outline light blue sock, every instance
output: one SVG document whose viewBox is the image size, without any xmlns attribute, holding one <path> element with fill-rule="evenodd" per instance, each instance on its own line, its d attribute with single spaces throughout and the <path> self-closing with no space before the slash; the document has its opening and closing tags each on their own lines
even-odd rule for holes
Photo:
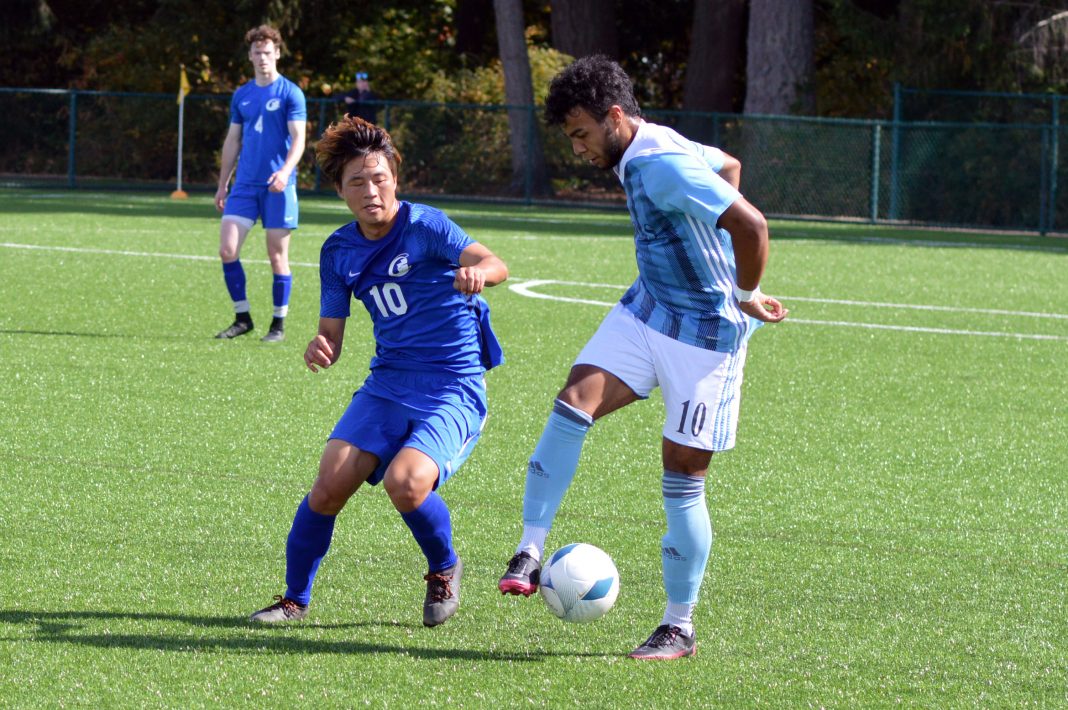
<svg viewBox="0 0 1068 710">
<path fill-rule="evenodd" d="M 573 478 L 577 466 L 585 436 L 593 423 L 593 419 L 587 414 L 557 399 L 554 407 L 528 464 L 523 507 L 523 522 L 526 527 L 549 529 L 562 500 Z"/>
<path fill-rule="evenodd" d="M 311 510 L 306 496 L 298 507 L 287 541 L 286 550 L 286 576 L 287 590 L 285 596 L 303 605 L 307 605 L 310 601 L 312 585 L 321 561 L 330 547 L 336 516 L 324 515 Z"/>
<path fill-rule="evenodd" d="M 668 601 L 677 604 L 692 604 L 696 602 L 711 548 L 713 534 L 704 494 L 705 478 L 701 476 L 689 476 L 676 472 L 665 470 L 663 475 L 662 490 L 667 521 L 667 532 L 662 539 L 663 578 Z"/>
<path fill-rule="evenodd" d="M 400 514 L 427 559 L 429 573 L 439 572 L 456 565 L 457 555 L 452 544 L 451 516 L 446 503 L 436 491 L 432 491 L 416 510 Z"/>
</svg>

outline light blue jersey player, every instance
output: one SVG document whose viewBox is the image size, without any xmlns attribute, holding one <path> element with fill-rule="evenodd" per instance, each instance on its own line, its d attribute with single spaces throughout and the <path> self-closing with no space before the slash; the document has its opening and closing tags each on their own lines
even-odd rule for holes
<svg viewBox="0 0 1068 710">
<path fill-rule="evenodd" d="M 232 97 L 229 129 L 223 145 L 219 183 L 215 198 L 217 208 L 223 213 L 220 231 L 220 253 L 224 278 L 235 312 L 235 322 L 215 336 L 222 339 L 238 337 L 252 330 L 253 324 L 246 292 L 246 276 L 239 257 L 244 241 L 258 218 L 262 221 L 273 275 L 272 294 L 274 309 L 270 328 L 262 340 L 275 343 L 284 339 L 284 320 L 287 314 L 292 284 L 288 253 L 291 231 L 299 226 L 295 169 L 305 149 L 306 101 L 301 89 L 277 72 L 277 64 L 281 51 L 281 37 L 274 28 L 265 25 L 250 30 L 245 38 L 250 47 L 249 56 L 255 70 L 255 79 L 241 86 Z M 236 175 L 232 192 L 227 189 L 236 163 Z"/>
<path fill-rule="evenodd" d="M 523 504 L 523 533 L 499 585 L 501 593 L 529 595 L 537 590 L 546 537 L 575 472 L 585 437 L 595 420 L 661 389 L 666 412 L 661 444 L 663 463 L 661 491 L 668 531 L 659 542 L 667 603 L 661 622 L 647 640 L 628 654 L 633 658 L 662 660 L 694 655 L 697 646 L 692 616 L 711 547 L 712 532 L 704 495 L 705 475 L 713 453 L 733 447 L 738 415 L 743 368 L 749 335 L 760 322 L 780 322 L 788 313 L 777 299 L 761 294 L 757 288 L 767 260 L 768 234 L 764 216 L 737 192 L 741 163 L 718 150 L 691 142 L 670 129 L 643 122 L 629 78 L 616 63 L 597 55 L 576 60 L 553 79 L 545 105 L 548 124 L 561 126 L 577 156 L 602 169 L 614 169 L 623 186 L 633 224 L 638 277 L 579 354 L 529 462 Z"/>
<path fill-rule="evenodd" d="M 479 439 L 487 412 L 484 372 L 503 361 L 501 349 L 490 326 L 489 309 L 480 292 L 507 279 L 507 266 L 488 249 L 469 237 L 439 209 L 396 200 L 398 155 L 387 132 L 358 118 L 347 118 L 327 129 L 317 147 L 319 164 L 357 219 L 326 239 L 320 257 L 321 302 L 319 332 L 306 348 L 305 364 L 314 372 L 331 367 L 340 357 L 352 297 L 358 299 L 371 317 L 376 348 L 368 375 L 330 435 L 321 458 L 318 476 L 296 513 L 286 546 L 286 592 L 273 604 L 251 615 L 253 621 L 270 623 L 305 618 L 318 568 L 330 545 L 336 516 L 362 483 L 381 484 L 427 559 L 423 624 L 436 627 L 457 612 L 463 563 L 454 549 L 449 508 L 437 490 L 459 469 Z"/>
</svg>

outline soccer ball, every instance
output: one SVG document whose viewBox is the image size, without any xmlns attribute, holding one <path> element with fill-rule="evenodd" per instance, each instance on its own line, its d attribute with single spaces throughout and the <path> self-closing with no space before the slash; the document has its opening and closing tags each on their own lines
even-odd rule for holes
<svg viewBox="0 0 1068 710">
<path fill-rule="evenodd" d="M 610 556 L 598 547 L 583 543 L 574 543 L 561 548 L 551 555 L 541 569 L 540 584 L 541 595 L 552 614 L 565 621 L 582 623 L 594 621 L 608 612 L 614 604 L 619 592 L 619 578 L 617 570 Z"/>
</svg>

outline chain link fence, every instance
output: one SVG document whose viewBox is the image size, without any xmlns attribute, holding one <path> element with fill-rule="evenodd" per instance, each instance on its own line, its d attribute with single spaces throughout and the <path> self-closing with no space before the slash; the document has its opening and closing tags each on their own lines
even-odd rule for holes
<svg viewBox="0 0 1068 710">
<path fill-rule="evenodd" d="M 1057 104 L 1043 114 L 1040 101 L 970 112 L 952 102 L 923 97 L 939 110 L 920 107 L 917 97 L 899 88 L 894 120 L 882 121 L 646 110 L 649 120 L 670 125 L 691 138 L 721 147 L 742 161 L 742 191 L 768 216 L 1068 233 L 1068 199 L 1058 187 L 1067 166 L 1059 148 L 1066 136 L 1057 119 Z M 404 157 L 401 186 L 404 194 L 514 200 L 528 204 L 547 202 L 621 203 L 624 197 L 615 176 L 576 160 L 558 129 L 545 129 L 538 108 L 379 100 L 379 121 L 390 131 Z M 178 107 L 174 95 L 0 88 L 0 183 L 11 186 L 59 186 L 71 188 L 140 188 L 172 190 L 177 176 Z M 219 153 L 229 120 L 229 95 L 190 95 L 184 105 L 183 188 L 213 192 L 218 176 Z M 314 166 L 314 141 L 326 126 L 341 115 L 340 105 L 331 99 L 308 98 L 308 153 L 298 169 L 301 190 L 330 193 Z M 519 172 L 513 171 L 508 113 L 521 116 L 528 142 L 542 145 L 550 191 L 539 191 L 532 159 Z"/>
</svg>

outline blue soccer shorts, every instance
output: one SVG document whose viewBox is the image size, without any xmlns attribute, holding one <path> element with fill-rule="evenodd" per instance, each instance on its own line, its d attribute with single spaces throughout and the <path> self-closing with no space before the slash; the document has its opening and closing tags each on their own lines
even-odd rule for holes
<svg viewBox="0 0 1068 710">
<path fill-rule="evenodd" d="M 299 210 L 295 185 L 288 185 L 283 192 L 272 192 L 265 186 L 257 186 L 240 183 L 235 183 L 225 202 L 223 217 L 240 217 L 250 228 L 259 217 L 265 229 L 297 229 L 299 220 Z"/>
<path fill-rule="evenodd" d="M 481 434 L 487 414 L 485 383 L 482 375 L 463 377 L 402 371 L 373 371 L 354 397 L 328 438 L 343 440 L 378 457 L 379 464 L 367 480 L 370 485 L 378 485 L 395 455 L 404 447 L 414 448 L 429 456 L 438 466 L 439 474 L 435 489 L 444 483 L 468 458 Z"/>
</svg>

